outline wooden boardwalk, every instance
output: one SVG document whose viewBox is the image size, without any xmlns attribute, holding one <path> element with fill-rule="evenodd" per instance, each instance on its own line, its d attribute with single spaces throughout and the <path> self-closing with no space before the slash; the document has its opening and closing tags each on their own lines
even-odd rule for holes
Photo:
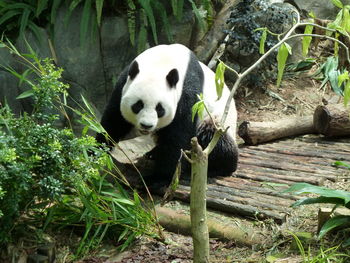
<svg viewBox="0 0 350 263">
<path fill-rule="evenodd" d="M 300 197 L 282 193 L 289 185 L 298 182 L 304 182 L 317 185 L 323 185 L 326 180 L 335 182 L 339 177 L 346 176 L 350 176 L 349 170 L 342 168 L 338 168 L 333 165 L 335 161 L 342 161 L 350 163 L 350 139 L 327 139 L 320 137 L 313 136 L 311 137 L 302 137 L 263 144 L 256 146 L 242 146 L 240 149 L 240 156 L 238 168 L 232 177 L 210 179 L 208 187 L 207 198 L 207 204 L 209 208 L 215 209 L 238 215 L 261 219 L 272 218 L 277 222 L 284 222 L 286 217 L 291 210 L 290 205 Z M 176 193 L 175 198 L 185 201 L 189 201 L 189 183 L 183 180 Z"/>
</svg>

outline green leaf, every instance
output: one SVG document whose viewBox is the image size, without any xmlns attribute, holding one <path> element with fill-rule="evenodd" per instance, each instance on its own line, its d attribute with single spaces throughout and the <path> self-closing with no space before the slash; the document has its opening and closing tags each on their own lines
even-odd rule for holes
<svg viewBox="0 0 350 263">
<path fill-rule="evenodd" d="M 0 20 L 0 25 L 2 24 L 13 17 L 17 15 L 22 14 L 22 11 L 16 10 L 11 10 L 7 12 L 3 15 L 1 15 Z"/>
<path fill-rule="evenodd" d="M 324 197 L 328 197 L 339 198 L 343 199 L 345 206 L 350 200 L 350 192 L 348 192 L 341 190 L 335 190 L 324 187 L 317 186 L 306 183 L 297 183 L 295 184 L 294 184 L 283 192 L 293 192 L 296 194 L 304 194 L 311 193 L 320 195 Z"/>
<path fill-rule="evenodd" d="M 24 92 L 23 93 L 16 97 L 16 99 L 23 99 L 29 97 L 34 96 L 34 94 L 33 90 L 28 90 Z"/>
<path fill-rule="evenodd" d="M 141 53 L 145 48 L 147 40 L 147 31 L 146 27 L 141 25 L 138 37 L 138 43 L 137 47 L 138 53 Z"/>
<path fill-rule="evenodd" d="M 101 25 L 101 18 L 102 12 L 104 1 L 105 0 L 96 0 L 95 3 L 96 7 L 96 11 L 97 23 L 100 28 Z"/>
<path fill-rule="evenodd" d="M 90 16 L 92 15 L 91 8 L 91 0 L 85 0 L 83 10 L 80 27 L 80 43 L 82 46 L 84 42 L 85 43 L 88 30 L 90 22 Z"/>
<path fill-rule="evenodd" d="M 172 7 L 173 13 L 177 20 L 180 21 L 181 21 L 183 13 L 184 0 L 171 0 Z"/>
<path fill-rule="evenodd" d="M 136 21 L 135 10 L 136 8 L 134 3 L 133 0 L 127 0 L 128 7 L 127 12 L 128 29 L 129 33 L 130 41 L 133 46 L 135 45 L 136 27 Z"/>
<path fill-rule="evenodd" d="M 336 216 L 328 220 L 322 227 L 318 235 L 318 238 L 321 238 L 327 233 L 333 229 L 339 226 L 346 225 L 350 223 L 350 216 L 345 216 Z"/>
<path fill-rule="evenodd" d="M 304 38 L 303 36 L 302 47 L 302 52 L 304 57 L 306 57 L 308 53 L 309 47 L 312 40 L 312 37 L 310 36 L 305 36 Z M 313 26 L 311 25 L 306 25 L 304 32 L 304 34 L 312 34 L 313 30 Z"/>
<path fill-rule="evenodd" d="M 144 10 L 151 27 L 152 32 L 153 36 L 153 37 L 155 44 L 158 44 L 158 40 L 157 33 L 156 24 L 154 15 L 150 0 L 139 0 L 139 2 Z"/>
<path fill-rule="evenodd" d="M 163 4 L 159 2 L 154 2 L 154 7 L 156 11 L 157 14 L 160 15 L 162 22 L 163 27 L 164 27 L 167 38 L 169 42 L 173 42 L 173 38 L 171 32 L 169 24 L 170 26 L 170 24 L 168 20 L 168 16 L 167 15 L 166 10 Z"/>
<path fill-rule="evenodd" d="M 338 167 L 338 166 L 342 166 L 346 168 L 350 169 L 350 164 L 348 163 L 347 163 L 340 161 L 336 161 L 332 164 L 334 165 Z"/>
<path fill-rule="evenodd" d="M 192 9 L 198 22 L 200 29 L 204 30 L 205 29 L 205 25 L 203 17 L 200 12 L 195 3 L 193 0 L 189 0 L 190 4 L 191 2 L 192 8 Z"/>
<path fill-rule="evenodd" d="M 345 86 L 344 89 L 343 93 L 344 97 L 344 103 L 345 107 L 347 107 L 350 100 L 350 81 L 347 81 Z"/>
<path fill-rule="evenodd" d="M 283 43 L 278 50 L 277 58 L 278 66 L 278 67 L 277 86 L 279 87 L 281 83 L 284 71 L 284 70 L 288 56 L 288 54 L 292 52 L 290 52 L 291 48 L 287 43 Z"/>
<path fill-rule="evenodd" d="M 338 86 L 340 86 L 344 83 L 342 82 L 349 80 L 349 74 L 347 70 L 346 69 L 343 73 L 338 76 Z"/>
<path fill-rule="evenodd" d="M 203 116 L 205 108 L 204 102 L 202 94 L 199 97 L 199 101 L 196 102 L 192 107 L 192 122 L 194 122 L 194 120 L 197 113 L 199 117 L 201 119 L 203 119 Z"/>
<path fill-rule="evenodd" d="M 62 0 L 53 0 L 53 2 L 51 8 L 50 21 L 53 25 L 55 22 L 57 11 L 60 5 Z"/>
<path fill-rule="evenodd" d="M 23 35 L 26 28 L 27 28 L 28 24 L 29 14 L 30 16 L 31 10 L 29 9 L 24 9 L 22 13 L 20 25 L 20 35 Z"/>
<path fill-rule="evenodd" d="M 332 3 L 337 7 L 342 9 L 343 7 L 343 5 L 341 1 L 339 0 L 331 0 Z"/>
<path fill-rule="evenodd" d="M 261 38 L 260 39 L 259 52 L 260 54 L 264 54 L 265 52 L 265 44 L 267 36 L 267 28 L 264 28 L 262 34 Z"/>
<path fill-rule="evenodd" d="M 35 14 L 35 15 L 38 19 L 39 15 L 43 12 L 42 11 L 46 9 L 47 7 L 48 0 L 38 0 L 37 3 L 37 8 Z"/>
<path fill-rule="evenodd" d="M 223 90 L 225 84 L 224 75 L 226 67 L 224 63 L 221 60 L 220 62 L 216 69 L 215 76 L 215 80 L 217 96 L 218 96 L 217 100 L 219 100 L 221 98 Z"/>
<path fill-rule="evenodd" d="M 350 17 L 349 10 L 348 8 L 344 8 L 343 11 L 342 25 L 341 26 L 346 32 L 350 32 Z"/>
<path fill-rule="evenodd" d="M 78 6 L 81 1 L 82 3 L 82 0 L 73 0 L 69 6 L 69 11 L 71 12 Z"/>
<path fill-rule="evenodd" d="M 322 203 L 326 203 L 331 204 L 340 205 L 344 206 L 344 200 L 341 198 L 332 197 L 328 197 L 320 196 L 321 197 L 311 198 L 307 198 L 301 199 L 292 204 L 292 207 L 297 207 L 297 206 L 313 204 Z"/>
</svg>

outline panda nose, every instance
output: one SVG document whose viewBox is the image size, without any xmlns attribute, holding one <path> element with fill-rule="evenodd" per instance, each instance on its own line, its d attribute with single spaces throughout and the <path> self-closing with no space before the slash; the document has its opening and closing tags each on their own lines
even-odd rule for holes
<svg viewBox="0 0 350 263">
<path fill-rule="evenodd" d="M 144 129 L 148 130 L 152 128 L 153 126 L 154 125 L 149 125 L 142 123 L 141 122 L 141 127 Z"/>
</svg>

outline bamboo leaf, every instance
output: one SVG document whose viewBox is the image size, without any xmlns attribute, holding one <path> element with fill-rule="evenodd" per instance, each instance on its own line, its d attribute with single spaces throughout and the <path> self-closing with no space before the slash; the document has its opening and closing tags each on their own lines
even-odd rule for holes
<svg viewBox="0 0 350 263">
<path fill-rule="evenodd" d="M 99 28 L 101 25 L 101 18 L 102 12 L 104 1 L 105 0 L 96 0 L 95 2 L 96 8 L 96 10 L 97 22 Z"/>
<path fill-rule="evenodd" d="M 151 27 L 151 32 L 152 30 L 153 37 L 155 44 L 158 44 L 157 32 L 155 19 L 154 15 L 153 10 L 150 3 L 151 3 L 150 0 L 139 0 L 139 1 L 141 5 L 144 10 L 148 20 Z"/>
<path fill-rule="evenodd" d="M 28 24 L 29 14 L 30 16 L 31 10 L 29 9 L 24 9 L 22 13 L 20 24 L 20 35 L 23 35 L 26 28 L 27 28 Z"/>
<path fill-rule="evenodd" d="M 133 46 L 135 45 L 136 27 L 136 21 L 135 10 L 136 8 L 134 3 L 133 0 L 127 0 L 128 8 L 127 13 L 128 29 L 129 33 L 130 41 Z"/>
<path fill-rule="evenodd" d="M 350 17 L 349 10 L 348 8 L 344 8 L 343 11 L 342 26 L 341 26 L 346 32 L 350 32 Z"/>
<path fill-rule="evenodd" d="M 183 11 L 184 0 L 171 0 L 172 7 L 173 13 L 177 20 L 180 21 L 182 19 Z"/>
<path fill-rule="evenodd" d="M 295 184 L 294 184 L 286 190 L 283 192 L 293 192 L 296 194 L 304 194 L 311 193 L 320 195 L 325 197 L 340 198 L 344 201 L 344 205 L 346 205 L 349 201 L 350 203 L 350 192 L 348 192 L 341 190 L 335 190 L 324 187 L 317 186 L 306 183 L 297 183 Z"/>
<path fill-rule="evenodd" d="M 220 62 L 216 69 L 215 76 L 215 80 L 217 96 L 218 96 L 217 100 L 219 100 L 221 98 L 223 90 L 225 84 L 224 79 L 224 75 L 226 67 L 224 63 L 221 60 Z"/>
<path fill-rule="evenodd" d="M 57 11 L 60 5 L 62 0 L 53 0 L 52 6 L 51 9 L 50 20 L 53 25 L 55 22 Z"/>
<path fill-rule="evenodd" d="M 85 43 L 87 33 L 88 31 L 90 19 L 91 13 L 91 0 L 86 0 L 84 3 L 84 4 L 80 27 L 80 44 L 83 45 L 84 41 Z"/>
<path fill-rule="evenodd" d="M 138 43 L 137 47 L 138 53 L 141 53 L 145 48 L 147 40 L 147 31 L 146 27 L 147 23 L 147 18 L 144 10 L 142 8 L 141 13 L 141 17 L 142 21 L 140 25 L 140 28 L 138 36 Z"/>
<path fill-rule="evenodd" d="M 350 223 L 350 216 L 345 216 L 345 215 L 343 216 L 336 216 L 328 220 L 323 226 L 320 231 L 318 235 L 318 238 L 321 238 L 327 233 L 333 229 L 339 226 L 346 225 Z"/>
<path fill-rule="evenodd" d="M 79 4 L 82 0 L 73 0 L 69 6 L 69 11 L 72 12 Z"/>
<path fill-rule="evenodd" d="M 350 100 L 350 81 L 347 81 L 345 86 L 344 89 L 344 93 L 343 91 L 344 97 L 344 105 L 347 107 Z"/>
<path fill-rule="evenodd" d="M 47 8 L 48 0 L 38 0 L 37 3 L 37 8 L 35 14 L 36 17 L 40 17 L 39 16 L 42 12 L 44 10 Z"/>
<path fill-rule="evenodd" d="M 304 57 L 306 57 L 308 53 L 309 47 L 312 40 L 312 37 L 310 36 L 304 36 L 302 42 L 302 53 Z M 313 30 L 313 26 L 311 25 L 306 25 L 304 32 L 304 34 L 312 34 Z"/>
<path fill-rule="evenodd" d="M 332 3 L 337 7 L 342 9 L 343 7 L 343 5 L 341 1 L 339 0 L 331 0 Z"/>
<path fill-rule="evenodd" d="M 22 14 L 22 11 L 18 10 L 10 10 L 0 17 L 0 25 L 2 24 L 13 17 L 17 15 Z"/>
<path fill-rule="evenodd" d="M 291 49 L 289 45 L 285 43 L 283 43 L 278 50 L 277 58 L 278 66 L 278 67 L 277 86 L 279 87 L 281 83 L 285 67 L 289 52 L 290 48 Z"/>
<path fill-rule="evenodd" d="M 33 90 L 28 90 L 24 92 L 23 93 L 16 97 L 16 99 L 22 99 L 30 97 L 34 95 L 34 94 Z"/>
<path fill-rule="evenodd" d="M 173 42 L 173 38 L 171 32 L 167 15 L 166 10 L 163 4 L 159 2 L 154 2 L 154 5 L 158 15 L 160 15 L 165 32 L 169 41 L 169 42 Z"/>
<path fill-rule="evenodd" d="M 265 44 L 267 36 L 267 28 L 264 28 L 262 34 L 261 38 L 260 39 L 259 52 L 260 54 L 264 54 L 265 52 Z"/>
<path fill-rule="evenodd" d="M 347 70 L 346 69 L 343 73 L 338 76 L 338 86 L 340 86 L 344 83 L 342 82 L 349 80 L 349 74 Z"/>
</svg>

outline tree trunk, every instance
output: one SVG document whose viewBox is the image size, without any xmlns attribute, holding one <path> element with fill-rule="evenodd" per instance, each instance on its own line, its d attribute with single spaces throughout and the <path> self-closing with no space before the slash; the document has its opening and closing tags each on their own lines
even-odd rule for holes
<svg viewBox="0 0 350 263">
<path fill-rule="evenodd" d="M 239 127 L 238 133 L 240 137 L 244 140 L 247 145 L 257 145 L 257 144 L 274 140 L 286 137 L 299 135 L 312 133 L 316 132 L 313 126 L 313 121 L 312 116 L 304 116 L 302 117 L 298 116 L 271 122 L 254 122 L 244 121 Z"/>
<path fill-rule="evenodd" d="M 345 108 L 343 104 L 330 104 L 323 106 L 321 105 L 317 107 L 314 113 L 314 126 L 317 131 L 318 132 L 328 137 L 345 136 L 350 136 L 350 117 L 349 119 L 350 110 Z"/>
<path fill-rule="evenodd" d="M 194 250 L 193 251 L 193 263 L 205 263 L 209 262 L 209 233 L 207 224 L 206 205 L 206 196 L 208 161 L 208 155 L 204 153 L 202 149 L 198 143 L 197 138 L 192 138 L 191 143 L 192 144 L 191 155 L 192 164 L 191 169 L 191 181 L 190 204 L 191 226 Z"/>
</svg>

